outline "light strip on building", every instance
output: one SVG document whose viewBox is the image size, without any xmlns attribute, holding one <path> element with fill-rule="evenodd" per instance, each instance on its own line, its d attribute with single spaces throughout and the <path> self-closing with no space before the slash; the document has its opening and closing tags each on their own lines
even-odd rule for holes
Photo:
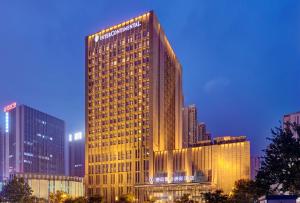
<svg viewBox="0 0 300 203">
<path fill-rule="evenodd" d="M 5 114 L 5 132 L 8 133 L 9 131 L 9 114 L 7 111 Z"/>
</svg>

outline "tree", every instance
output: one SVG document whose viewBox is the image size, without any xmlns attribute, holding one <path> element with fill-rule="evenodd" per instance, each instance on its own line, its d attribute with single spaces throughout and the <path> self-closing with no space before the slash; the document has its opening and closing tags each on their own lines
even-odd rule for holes
<svg viewBox="0 0 300 203">
<path fill-rule="evenodd" d="M 28 201 L 25 202 L 28 203 L 48 203 L 48 200 L 44 199 L 45 198 L 40 198 L 35 196 L 31 196 Z"/>
<path fill-rule="evenodd" d="M 176 203 L 194 203 L 193 199 L 192 201 L 189 194 L 183 194 L 185 195 L 181 196 L 182 197 L 174 202 Z"/>
<path fill-rule="evenodd" d="M 68 198 L 63 202 L 66 203 L 74 203 L 74 199 L 72 198 Z"/>
<path fill-rule="evenodd" d="M 69 198 L 64 201 L 64 203 L 87 203 L 88 202 L 86 198 L 84 197 L 79 197 L 75 198 Z"/>
<path fill-rule="evenodd" d="M 88 198 L 88 203 L 100 203 L 104 202 L 103 197 L 99 195 L 100 196 L 92 196 Z"/>
<path fill-rule="evenodd" d="M 62 203 L 66 200 L 69 199 L 69 195 L 66 193 L 62 191 L 57 191 L 54 193 L 50 193 L 49 198 L 50 203 Z"/>
<path fill-rule="evenodd" d="M 300 192 L 300 145 L 298 137 L 300 136 L 300 128 L 296 124 L 286 123 L 284 128 L 282 127 L 278 127 L 272 130 L 272 137 L 267 139 L 271 142 L 265 151 L 265 155 L 260 168 L 257 175 L 256 180 L 256 185 L 260 192 L 266 194 L 271 194 L 275 192 L 288 192 L 296 194 Z"/>
<path fill-rule="evenodd" d="M 2 199 L 4 199 L 4 201 L 12 202 L 16 202 L 21 203 L 29 202 L 31 196 L 33 191 L 32 190 L 28 184 L 28 183 L 25 182 L 23 178 L 19 178 L 15 177 L 9 181 L 4 187 L 2 192 L 1 193 Z"/>
<path fill-rule="evenodd" d="M 134 195 L 130 194 L 123 194 L 125 195 L 121 195 L 117 201 L 117 203 L 132 203 L 136 200 L 135 199 Z"/>
<path fill-rule="evenodd" d="M 150 195 L 147 200 L 146 203 L 155 203 L 157 200 L 157 198 L 151 195 Z"/>
<path fill-rule="evenodd" d="M 207 192 L 202 194 L 204 201 L 208 203 L 225 203 L 229 202 L 228 194 L 227 196 L 225 193 L 224 195 L 222 190 L 217 190 L 214 192 Z"/>
<path fill-rule="evenodd" d="M 240 203 L 252 203 L 259 198 L 260 194 L 259 196 L 257 190 L 254 180 L 242 179 L 237 181 L 236 180 L 234 188 L 230 197 L 231 202 Z"/>
</svg>

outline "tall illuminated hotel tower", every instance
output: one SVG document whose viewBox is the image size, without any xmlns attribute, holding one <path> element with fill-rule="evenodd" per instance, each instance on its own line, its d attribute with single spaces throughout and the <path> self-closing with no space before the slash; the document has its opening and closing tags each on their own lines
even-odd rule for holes
<svg viewBox="0 0 300 203">
<path fill-rule="evenodd" d="M 87 192 L 88 196 L 102 195 L 107 202 L 113 202 L 122 194 L 134 194 L 141 201 L 142 196 L 133 186 L 148 183 L 154 172 L 154 151 L 160 151 L 178 149 L 182 147 L 182 123 L 181 119 L 183 98 L 182 93 L 182 73 L 181 66 L 165 35 L 163 30 L 155 15 L 152 11 L 116 25 L 107 28 L 86 37 L 86 171 Z"/>
</svg>

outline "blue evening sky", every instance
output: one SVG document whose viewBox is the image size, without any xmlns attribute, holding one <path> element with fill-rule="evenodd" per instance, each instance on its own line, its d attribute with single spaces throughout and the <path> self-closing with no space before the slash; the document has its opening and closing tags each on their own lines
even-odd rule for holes
<svg viewBox="0 0 300 203">
<path fill-rule="evenodd" d="M 218 1 L 205 0 L 185 1 L 123 0 L 118 1 L 82 0 L 0 0 L 0 88 L 0 107 L 14 101 L 26 104 L 64 119 L 67 125 L 67 133 L 84 129 L 84 37 L 103 28 L 123 21 L 153 9 L 156 13 L 183 67 L 183 76 L 185 104 L 195 103 L 198 108 L 198 118 L 206 123 L 214 136 L 231 135 L 246 135 L 252 143 L 252 154 L 258 154 L 266 145 L 265 137 L 269 135 L 271 127 L 278 126 L 283 114 L 300 110 L 300 1 L 265 0 L 241 1 L 222 0 Z"/>
</svg>

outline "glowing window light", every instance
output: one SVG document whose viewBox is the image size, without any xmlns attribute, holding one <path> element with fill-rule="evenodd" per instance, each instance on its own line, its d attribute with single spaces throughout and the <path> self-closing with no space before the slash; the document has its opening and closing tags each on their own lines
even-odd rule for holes
<svg viewBox="0 0 300 203">
<path fill-rule="evenodd" d="M 82 139 L 82 132 L 78 132 L 74 134 L 74 140 L 78 140 Z"/>
<path fill-rule="evenodd" d="M 69 142 L 75 141 L 83 139 L 83 135 L 82 132 L 77 132 L 73 134 L 69 134 Z"/>
<path fill-rule="evenodd" d="M 69 142 L 72 142 L 72 134 L 69 134 Z"/>
</svg>

